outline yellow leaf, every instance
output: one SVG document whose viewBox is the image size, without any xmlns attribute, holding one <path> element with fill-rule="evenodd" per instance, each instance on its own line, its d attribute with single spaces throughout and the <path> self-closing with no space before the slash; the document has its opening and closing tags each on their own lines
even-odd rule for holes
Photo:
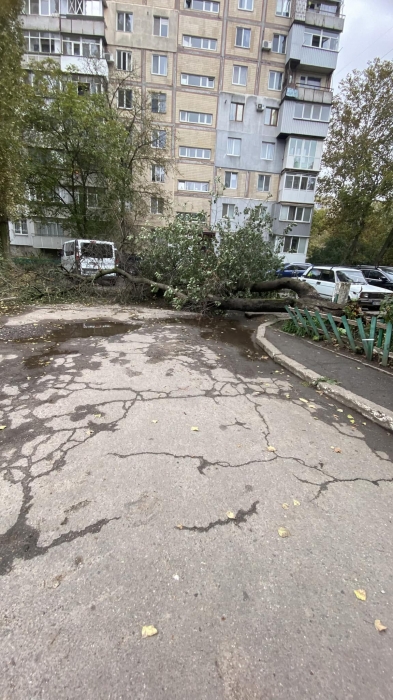
<svg viewBox="0 0 393 700">
<path fill-rule="evenodd" d="M 289 509 L 289 504 L 287 503 L 283 503 L 282 506 L 283 509 Z"/>
<path fill-rule="evenodd" d="M 366 601 L 366 591 L 363 589 L 358 589 L 354 590 L 354 592 L 355 595 L 359 600 Z"/>
<path fill-rule="evenodd" d="M 153 626 L 151 625 L 147 625 L 149 626 L 143 626 L 142 629 L 142 638 L 146 638 L 154 636 L 158 634 L 158 630 Z"/>
<path fill-rule="evenodd" d="M 286 399 L 287 398 L 290 398 L 290 394 L 285 394 Z"/>
<path fill-rule="evenodd" d="M 194 426 L 192 428 L 191 426 L 191 431 L 199 431 L 199 428 Z"/>
<path fill-rule="evenodd" d="M 152 423 L 156 424 L 158 421 L 159 420 L 152 420 Z"/>
<path fill-rule="evenodd" d="M 183 525 L 182 524 L 178 524 L 177 523 L 176 528 L 181 530 L 183 529 Z"/>
<path fill-rule="evenodd" d="M 355 422 L 354 418 L 353 420 L 352 418 L 349 422 L 352 424 L 356 423 Z"/>
<path fill-rule="evenodd" d="M 294 506 L 300 506 L 300 502 L 298 500 L 294 500 L 293 502 Z"/>
<path fill-rule="evenodd" d="M 383 625 L 379 619 L 377 619 L 376 621 L 375 619 L 374 625 L 377 631 L 380 632 L 387 630 L 387 627 Z"/>
<path fill-rule="evenodd" d="M 309 403 L 308 400 L 307 400 L 303 398 L 299 398 L 299 401 L 306 403 Z"/>
<path fill-rule="evenodd" d="M 337 409 L 337 411 L 341 413 L 342 411 L 343 413 L 343 409 Z"/>
<path fill-rule="evenodd" d="M 347 416 L 348 419 L 353 419 L 353 416 L 349 414 Z"/>
<path fill-rule="evenodd" d="M 96 418 L 99 418 L 103 415 L 101 414 L 94 414 L 95 419 Z"/>
<path fill-rule="evenodd" d="M 2 430 L 6 429 L 7 426 L 5 425 L 0 425 L 0 430 Z"/>
<path fill-rule="evenodd" d="M 276 452 L 276 448 L 272 446 L 268 446 L 267 449 L 270 452 Z"/>
<path fill-rule="evenodd" d="M 283 527 L 279 527 L 278 529 L 278 533 L 280 537 L 285 538 L 290 536 L 290 532 L 287 528 Z"/>
<path fill-rule="evenodd" d="M 235 519 L 236 517 L 236 516 L 232 511 L 228 511 L 226 514 L 229 520 L 230 519 Z"/>
</svg>

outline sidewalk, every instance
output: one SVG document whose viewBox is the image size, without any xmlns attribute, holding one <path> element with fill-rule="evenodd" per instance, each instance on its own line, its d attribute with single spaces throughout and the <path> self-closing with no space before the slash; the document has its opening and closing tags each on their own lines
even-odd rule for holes
<svg viewBox="0 0 393 700">
<path fill-rule="evenodd" d="M 276 346 L 280 352 L 310 369 L 327 378 L 336 380 L 340 386 L 367 400 L 393 411 L 393 375 L 362 363 L 364 358 L 354 356 L 354 359 L 348 359 L 326 349 L 314 342 L 282 332 L 278 327 L 270 326 L 266 328 L 266 339 Z"/>
</svg>

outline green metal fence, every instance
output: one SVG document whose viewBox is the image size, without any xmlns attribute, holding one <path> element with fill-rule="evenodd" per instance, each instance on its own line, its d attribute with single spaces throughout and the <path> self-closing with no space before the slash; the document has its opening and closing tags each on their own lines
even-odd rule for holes
<svg viewBox="0 0 393 700">
<path fill-rule="evenodd" d="M 391 322 L 382 323 L 375 315 L 363 323 L 363 318 L 349 319 L 344 315 L 340 317 L 334 316 L 330 313 L 326 314 L 315 311 L 311 312 L 306 309 L 286 306 L 286 310 L 297 329 L 301 330 L 311 337 L 321 337 L 328 341 L 337 343 L 342 348 L 347 347 L 357 353 L 364 353 L 369 361 L 377 357 L 383 366 L 387 366 L 393 358 L 393 345 L 392 341 L 393 327 Z"/>
</svg>

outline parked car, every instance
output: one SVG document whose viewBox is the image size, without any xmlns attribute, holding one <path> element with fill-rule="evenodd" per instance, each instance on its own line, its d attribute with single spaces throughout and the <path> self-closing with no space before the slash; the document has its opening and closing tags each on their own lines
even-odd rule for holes
<svg viewBox="0 0 393 700">
<path fill-rule="evenodd" d="M 300 279 L 311 285 L 322 297 L 332 300 L 334 293 L 336 282 L 351 282 L 349 297 L 350 300 L 358 300 L 362 307 L 367 308 L 378 308 L 386 295 L 391 295 L 393 292 L 379 287 L 373 286 L 368 284 L 361 270 L 357 269 L 335 266 L 320 266 L 311 266 Z"/>
<path fill-rule="evenodd" d="M 297 277 L 303 274 L 311 265 L 304 263 L 290 263 L 285 265 L 282 269 L 276 271 L 277 277 Z"/>
<path fill-rule="evenodd" d="M 370 266 L 360 265 L 359 268 L 362 272 L 368 284 L 375 286 L 382 287 L 389 290 L 393 290 L 393 270 L 389 273 L 388 269 L 383 269 L 379 267 L 374 267 Z"/>
<path fill-rule="evenodd" d="M 61 265 L 67 270 L 85 276 L 92 276 L 100 270 L 108 270 L 116 267 L 116 250 L 113 242 L 78 239 L 64 242 L 62 249 L 61 260 Z M 116 273 L 112 273 L 107 276 L 113 283 L 116 279 Z"/>
</svg>

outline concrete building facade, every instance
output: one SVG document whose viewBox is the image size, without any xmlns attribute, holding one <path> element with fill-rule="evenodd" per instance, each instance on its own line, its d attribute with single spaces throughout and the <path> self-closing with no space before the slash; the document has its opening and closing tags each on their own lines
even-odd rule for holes
<svg viewBox="0 0 393 700">
<path fill-rule="evenodd" d="M 277 0 L 142 0 L 135 2 L 111 0 L 27 0 L 28 13 L 23 18 L 26 33 L 27 61 L 36 60 L 45 50 L 66 66 L 80 57 L 81 63 L 94 52 L 94 65 L 101 64 L 98 73 L 129 72 L 129 89 L 139 89 L 150 97 L 151 110 L 157 114 L 158 128 L 165 131 L 175 166 L 172 172 L 164 175 L 164 187 L 172 200 L 175 213 L 204 211 L 212 224 L 222 216 L 234 217 L 237 210 L 242 213 L 246 207 L 265 202 L 273 218 L 273 232 L 288 261 L 304 261 L 307 253 L 317 176 L 320 169 L 323 141 L 327 134 L 332 98 L 331 82 L 338 55 L 340 37 L 344 23 L 340 1 Z M 158 222 L 161 215 L 157 202 L 151 202 L 151 222 Z M 210 192 L 216 185 L 221 195 L 212 206 Z M 13 243 L 22 234 L 11 233 Z"/>
</svg>

